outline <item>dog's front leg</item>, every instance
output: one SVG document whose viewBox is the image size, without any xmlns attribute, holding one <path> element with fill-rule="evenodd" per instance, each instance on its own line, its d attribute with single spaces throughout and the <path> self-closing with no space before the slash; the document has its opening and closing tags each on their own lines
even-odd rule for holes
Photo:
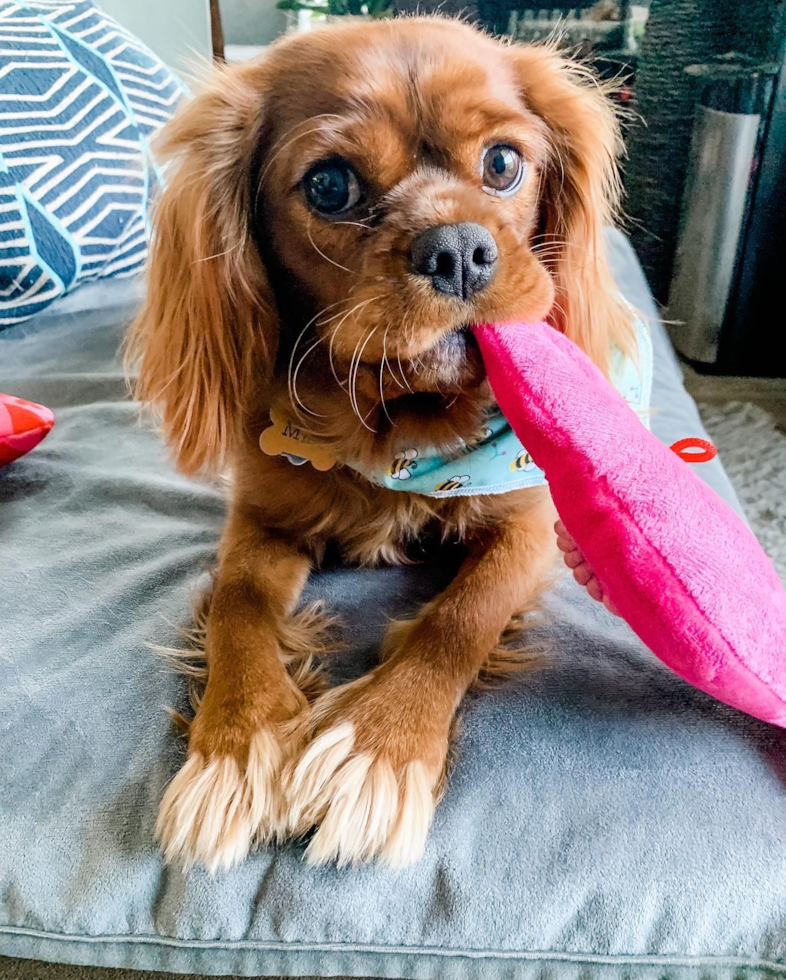
<svg viewBox="0 0 786 980">
<path fill-rule="evenodd" d="M 291 543 L 265 530 L 254 510 L 237 507 L 231 515 L 220 546 L 218 574 L 208 616 L 206 646 L 209 682 L 189 732 L 188 759 L 167 789 L 160 808 L 157 829 L 167 859 L 179 858 L 186 867 L 200 862 L 211 870 L 232 865 L 245 857 L 254 838 L 267 840 L 281 836 L 280 773 L 291 751 L 295 719 L 306 706 L 305 697 L 290 678 L 281 655 L 281 642 L 311 567 L 308 558 Z"/>
<path fill-rule="evenodd" d="M 353 864 L 378 856 L 389 865 L 400 866 L 416 861 L 422 853 L 444 773 L 453 718 L 461 698 L 477 676 L 514 614 L 523 609 L 545 582 L 556 556 L 553 506 L 546 490 L 528 490 L 515 516 L 490 529 L 477 540 L 455 580 L 411 622 L 395 625 L 388 635 L 383 663 L 368 676 L 324 694 L 314 705 L 312 738 L 299 760 L 291 765 L 285 779 L 290 822 L 300 831 L 318 825 L 307 852 L 309 860 L 318 864 L 333 860 Z"/>
</svg>

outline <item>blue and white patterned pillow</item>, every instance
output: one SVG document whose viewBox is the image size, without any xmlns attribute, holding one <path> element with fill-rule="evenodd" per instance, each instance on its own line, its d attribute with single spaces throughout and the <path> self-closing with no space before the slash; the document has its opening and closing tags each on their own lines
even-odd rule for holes
<svg viewBox="0 0 786 980">
<path fill-rule="evenodd" d="M 158 177 L 147 148 L 148 138 L 170 117 L 184 90 L 180 81 L 141 42 L 95 6 L 92 0 L 37 0 L 31 3 L 0 0 L 0 330 L 33 315 L 82 283 L 99 278 L 129 276 L 141 270 L 147 249 L 149 203 Z"/>
</svg>

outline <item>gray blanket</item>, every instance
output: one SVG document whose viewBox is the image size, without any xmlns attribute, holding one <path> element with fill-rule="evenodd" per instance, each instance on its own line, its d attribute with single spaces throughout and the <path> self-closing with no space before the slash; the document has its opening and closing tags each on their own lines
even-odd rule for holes
<svg viewBox="0 0 786 980">
<path fill-rule="evenodd" d="M 566 578 L 549 594 L 548 663 L 503 689 L 468 696 L 455 771 L 421 863 L 406 871 L 309 869 L 298 845 L 259 851 L 239 869 L 216 877 L 164 867 L 152 836 L 157 803 L 185 753 L 163 709 L 185 704 L 184 679 L 165 670 L 146 642 L 176 643 L 178 625 L 188 623 L 190 595 L 214 557 L 225 506 L 219 490 L 177 476 L 154 432 L 139 423 L 137 408 L 127 400 L 116 350 L 139 289 L 137 285 L 77 293 L 51 314 L 0 335 L 0 388 L 53 407 L 58 423 L 44 445 L 0 474 L 0 953 L 76 963 L 209 973 L 401 977 L 670 978 L 686 974 L 734 979 L 754 972 L 786 973 L 786 736 L 717 703 L 671 674 L 618 622 Z M 353 649 L 335 665 L 336 677 L 353 676 L 374 662 L 387 616 L 409 613 L 449 576 L 454 558 L 449 554 L 413 569 L 333 569 L 313 576 L 306 599 L 324 596 L 347 624 Z M 668 442 L 703 431 L 657 322 L 654 431 Z M 619 281 L 631 301 L 655 318 L 649 293 L 625 239 L 611 237 Z M 720 494 L 735 501 L 718 461 L 699 470 Z"/>
</svg>

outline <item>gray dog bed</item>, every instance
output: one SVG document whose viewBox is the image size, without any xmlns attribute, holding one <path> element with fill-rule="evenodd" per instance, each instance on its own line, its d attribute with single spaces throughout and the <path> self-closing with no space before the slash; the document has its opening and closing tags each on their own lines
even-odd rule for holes
<svg viewBox="0 0 786 980">
<path fill-rule="evenodd" d="M 497 691 L 471 694 L 465 704 L 456 765 L 421 864 L 398 873 L 371 866 L 356 871 L 307 868 L 298 845 L 259 851 L 240 868 L 216 877 L 164 867 L 153 839 L 157 803 L 185 752 L 162 708 L 186 703 L 184 679 L 165 671 L 145 642 L 173 643 L 189 616 L 189 597 L 214 557 L 225 508 L 219 491 L 177 476 L 154 432 L 138 423 L 137 408 L 127 400 L 116 350 L 140 287 L 118 284 L 76 294 L 51 314 L 0 334 L 0 389 L 49 404 L 59 420 L 48 440 L 29 456 L 0 472 L 0 773 L 0 953 L 62 962 L 212 974 L 483 978 L 723 977 L 786 972 L 786 739 L 784 732 L 745 717 L 687 686 L 657 661 L 627 629 L 566 578 L 548 595 L 547 666 Z M 336 678 L 354 676 L 374 662 L 388 616 L 409 614 L 450 575 L 452 555 L 419 566 L 378 570 L 332 569 L 313 576 L 306 599 L 324 597 L 347 624 L 352 650 L 334 664 Z M 704 433 L 660 326 L 654 321 L 656 367 L 654 432 L 668 442 Z M 610 238 L 618 280 L 631 301 L 655 318 L 650 294 L 626 240 L 617 234 Z M 733 504 L 735 497 L 718 461 L 700 467 L 701 476 Z"/>
</svg>

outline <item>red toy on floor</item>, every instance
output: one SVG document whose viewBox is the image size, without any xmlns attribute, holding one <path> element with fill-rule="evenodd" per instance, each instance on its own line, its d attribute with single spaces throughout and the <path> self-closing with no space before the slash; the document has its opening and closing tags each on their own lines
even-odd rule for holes
<svg viewBox="0 0 786 980">
<path fill-rule="evenodd" d="M 0 392 L 0 467 L 12 462 L 33 449 L 49 432 L 54 424 L 54 415 L 47 407 Z"/>
</svg>

